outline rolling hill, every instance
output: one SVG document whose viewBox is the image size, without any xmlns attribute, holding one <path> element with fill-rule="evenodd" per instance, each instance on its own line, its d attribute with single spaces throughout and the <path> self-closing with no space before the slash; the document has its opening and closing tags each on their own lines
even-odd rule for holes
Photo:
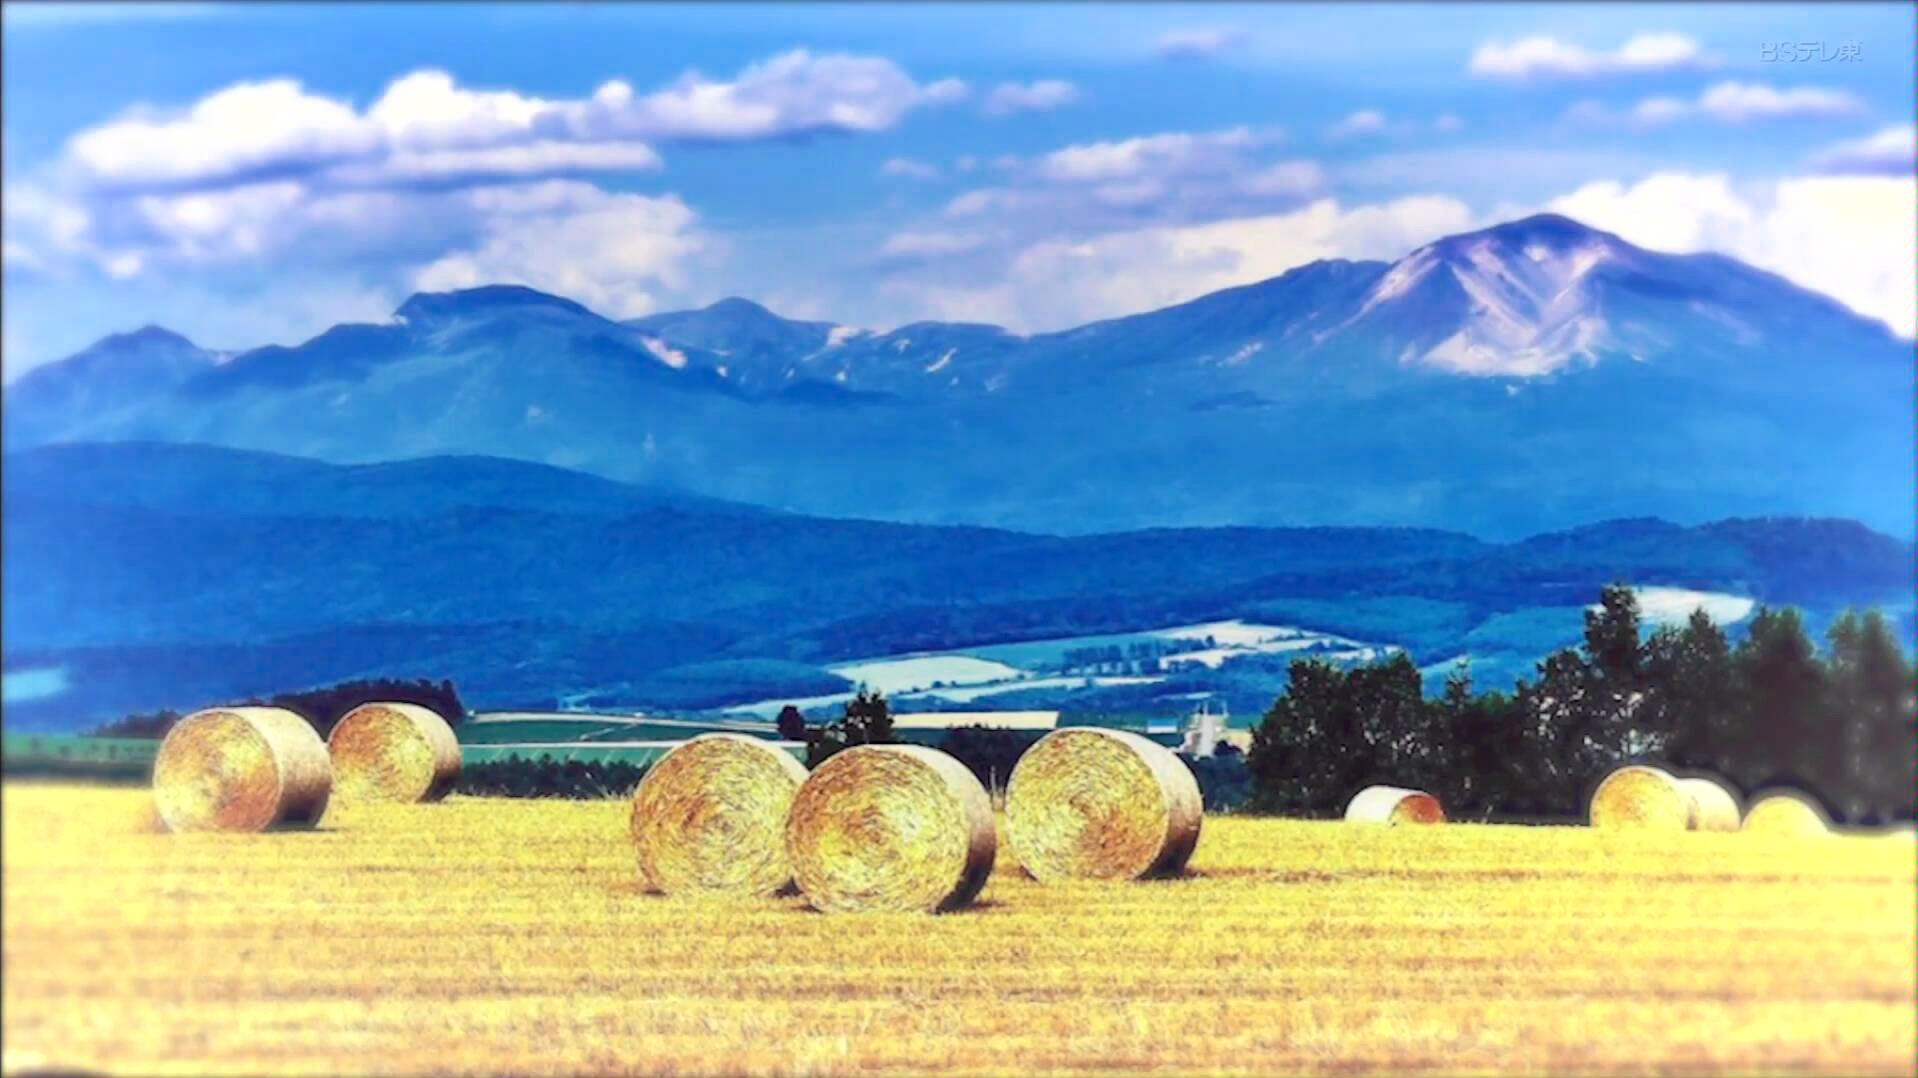
<svg viewBox="0 0 1918 1078">
<path fill-rule="evenodd" d="M 12 728 L 72 728 L 121 714 L 378 675 L 452 677 L 475 707 L 507 708 L 586 698 L 617 706 L 723 706 L 728 670 L 753 698 L 832 684 L 823 666 L 864 657 L 1238 618 L 1297 625 L 1411 649 L 1422 663 L 1471 652 L 1517 669 L 1577 632 L 1579 611 L 1610 580 L 1717 591 L 1828 611 L 1847 604 L 1910 605 L 1911 545 L 1846 521 L 1763 519 L 1691 527 L 1630 519 L 1500 544 L 1449 531 L 1400 528 L 1169 528 L 1079 537 L 784 514 L 509 460 L 450 456 L 355 467 L 202 445 L 57 445 L 4 457 L 4 655 L 10 682 L 40 687 L 8 698 L 5 717 Z M 1537 625 L 1513 615 L 1556 611 Z"/>
</svg>

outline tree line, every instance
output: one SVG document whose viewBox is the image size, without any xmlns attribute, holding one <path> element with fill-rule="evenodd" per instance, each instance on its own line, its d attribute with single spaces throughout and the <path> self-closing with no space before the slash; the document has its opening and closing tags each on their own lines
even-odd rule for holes
<svg viewBox="0 0 1918 1078">
<path fill-rule="evenodd" d="M 1912 818 L 1914 812 L 1914 674 L 1897 636 L 1880 612 L 1844 613 L 1830 628 L 1823 651 L 1814 644 L 1797 609 L 1759 608 L 1737 645 L 1702 609 L 1683 624 L 1644 634 L 1635 593 L 1613 584 L 1586 616 L 1583 642 L 1550 655 L 1513 693 L 1474 691 L 1468 665 L 1454 673 L 1437 699 L 1425 698 L 1420 672 L 1407 655 L 1349 670 L 1311 659 L 1292 663 L 1289 686 L 1256 727 L 1247 760 L 1254 811 L 1335 816 L 1357 790 L 1376 781 L 1416 787 L 1437 795 L 1454 818 L 1582 817 L 1591 791 L 1606 773 L 1626 762 L 1647 761 L 1713 772 L 1747 793 L 1784 785 L 1812 795 L 1838 820 L 1864 825 Z"/>
<path fill-rule="evenodd" d="M 410 703 L 423 706 L 439 714 L 457 730 L 467 712 L 456 687 L 451 680 L 360 679 L 317 689 L 280 693 L 264 698 L 256 697 L 232 706 L 268 706 L 287 709 L 310 721 L 322 738 L 329 736 L 334 726 L 355 707 L 374 702 Z M 131 715 L 102 725 L 89 732 L 91 737 L 162 738 L 184 716 L 180 711 L 167 710 Z"/>
</svg>

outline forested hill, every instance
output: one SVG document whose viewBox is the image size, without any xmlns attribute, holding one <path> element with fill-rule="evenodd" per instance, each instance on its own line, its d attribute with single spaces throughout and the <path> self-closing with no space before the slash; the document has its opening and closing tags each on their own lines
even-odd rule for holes
<svg viewBox="0 0 1918 1078">
<path fill-rule="evenodd" d="M 1489 650 L 1539 654 L 1564 642 L 1562 615 L 1548 634 L 1525 628 L 1538 610 L 1578 612 L 1611 580 L 1721 592 L 1821 611 L 1871 603 L 1909 610 L 1912 546 L 1844 520 L 1734 520 L 1690 528 L 1653 520 L 1618 521 L 1499 545 L 1454 532 L 1388 528 L 1176 528 L 1075 537 L 782 514 L 512 461 L 462 456 L 353 467 L 207 447 L 130 445 L 54 446 L 5 457 L 5 656 L 10 678 L 37 671 L 37 688 L 8 698 L 8 723 L 85 725 L 125 713 L 375 676 L 452 678 L 475 706 L 517 705 L 610 688 L 621 702 L 644 703 L 648 677 L 706 663 L 757 660 L 810 665 L 906 651 L 1244 617 L 1312 627 L 1412 649 L 1421 663 Z"/>
</svg>

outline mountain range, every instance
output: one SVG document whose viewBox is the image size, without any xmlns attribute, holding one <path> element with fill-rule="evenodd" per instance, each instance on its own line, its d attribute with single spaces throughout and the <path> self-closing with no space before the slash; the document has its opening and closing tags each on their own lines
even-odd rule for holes
<svg viewBox="0 0 1918 1078">
<path fill-rule="evenodd" d="M 5 454 L 0 524 L 8 728 L 76 728 L 135 711 L 193 707 L 364 676 L 451 678 L 475 708 L 550 707 L 564 701 L 625 708 L 702 706 L 837 691 L 826 664 L 921 650 L 1124 631 L 1235 618 L 1298 626 L 1407 649 L 1428 666 L 1469 653 L 1481 684 L 1509 683 L 1547 650 L 1577 640 L 1584 610 L 1612 580 L 1719 592 L 1808 608 L 1817 620 L 1843 606 L 1885 604 L 1910 629 L 1912 544 L 1841 520 L 1749 519 L 1686 527 L 1648 518 L 1605 522 L 1498 544 L 1457 532 L 1406 528 L 1169 528 L 1076 537 L 797 515 L 499 458 L 446 457 L 353 466 L 220 447 L 123 443 L 51 446 Z M 1033 706 L 1118 707 L 1182 714 L 1188 692 L 1224 693 L 1236 711 L 1261 712 L 1283 684 L 1284 662 L 1194 670 L 1158 685 L 1080 692 L 1075 685 Z"/>
<path fill-rule="evenodd" d="M 565 299 L 510 285 L 410 297 L 385 324 L 339 325 L 304 343 L 218 356 L 158 327 L 118 336 L 19 378 L 4 393 L 7 449 L 73 442 L 202 443 L 352 464 L 454 454 L 529 461 L 657 488 L 795 513 L 1082 534 L 1152 527 L 1317 525 L 1438 527 L 1503 539 L 1617 517 L 1657 516 L 1684 523 L 1773 514 L 1845 517 L 1909 536 L 1913 519 L 1912 345 L 1836 302 L 1724 256 L 1659 254 L 1550 214 L 1438 240 L 1392 263 L 1328 260 L 1161 310 L 1041 335 L 967 323 L 916 323 L 882 333 L 781 317 L 742 298 L 618 323 Z"/>
</svg>

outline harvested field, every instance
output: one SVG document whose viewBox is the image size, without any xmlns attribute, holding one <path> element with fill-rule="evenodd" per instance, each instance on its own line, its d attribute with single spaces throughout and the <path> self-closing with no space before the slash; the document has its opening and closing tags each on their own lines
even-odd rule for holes
<svg viewBox="0 0 1918 1078">
<path fill-rule="evenodd" d="M 434 805 L 336 804 L 315 833 L 149 834 L 148 792 L 5 783 L 4 1068 L 60 1067 L 143 1074 L 716 1074 L 1459 1073 L 1910 1074 L 1914 1064 L 1914 862 L 1912 841 L 1840 836 L 1815 843 L 1736 834 L 1481 826 L 1400 829 L 1212 816 L 1184 879 L 1037 884 L 1004 856 L 976 904 L 954 914 L 812 914 L 799 896 L 741 900 L 648 895 L 634 868 L 625 803 L 453 799 Z"/>
</svg>

